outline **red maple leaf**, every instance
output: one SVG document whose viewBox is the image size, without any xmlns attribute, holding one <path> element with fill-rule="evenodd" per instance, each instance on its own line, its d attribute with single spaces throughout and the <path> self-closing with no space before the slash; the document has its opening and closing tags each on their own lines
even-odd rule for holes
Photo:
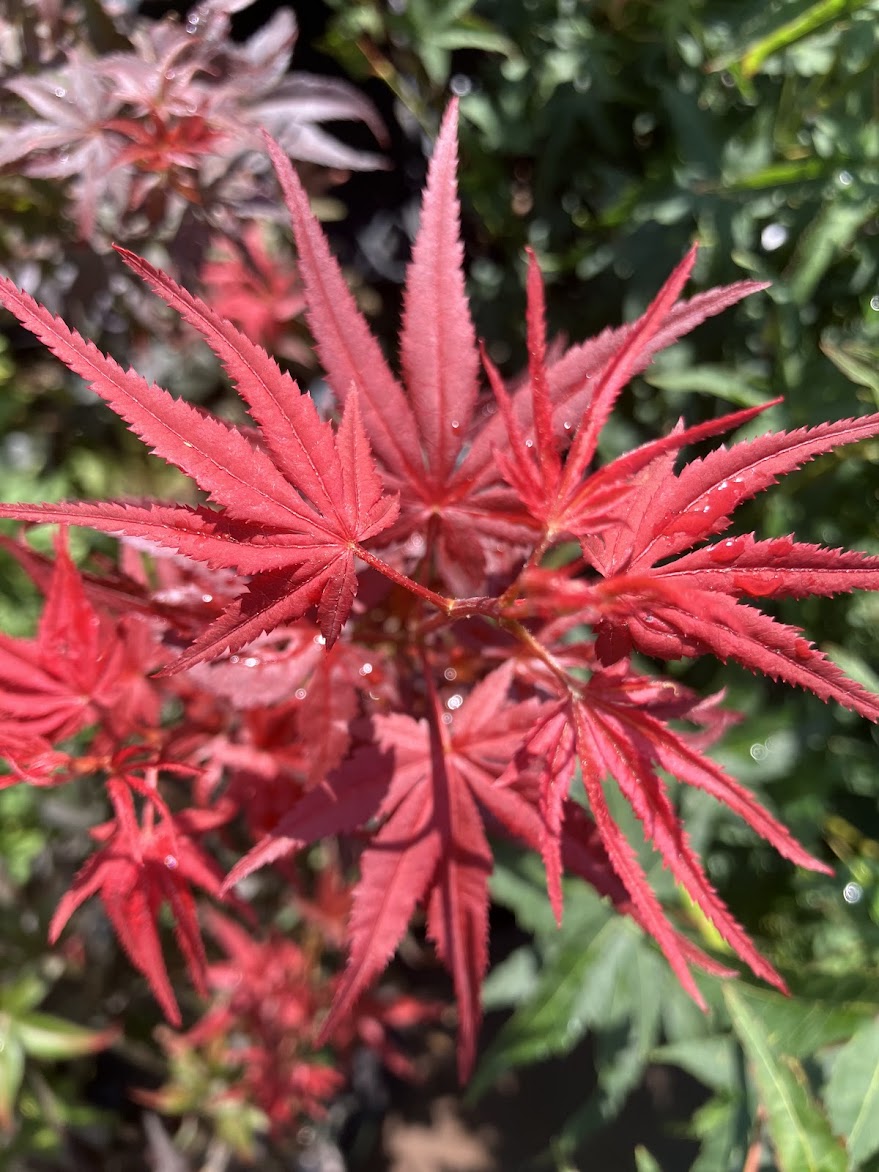
<svg viewBox="0 0 879 1172">
<path fill-rule="evenodd" d="M 218 897 L 221 873 L 195 842 L 194 836 L 221 825 L 230 818 L 231 808 L 222 806 L 212 811 L 188 810 L 173 816 L 157 793 L 155 768 L 146 768 L 144 782 L 130 768 L 109 779 L 106 789 L 114 810 L 114 820 L 92 830 L 93 837 L 106 843 L 80 870 L 71 889 L 61 898 L 49 928 L 50 943 L 56 941 L 72 913 L 91 896 L 99 894 L 115 933 L 132 963 L 143 973 L 168 1020 L 179 1025 L 180 1013 L 165 964 L 156 923 L 162 904 L 169 904 L 174 915 L 176 937 L 195 988 L 206 996 L 206 960 L 191 888 L 192 884 Z M 143 821 L 138 822 L 132 789 L 146 797 Z"/>
<path fill-rule="evenodd" d="M 609 808 L 603 786 L 610 775 L 676 878 L 746 962 L 768 981 L 781 981 L 711 888 L 672 807 L 665 776 L 713 794 L 793 862 L 822 869 L 777 821 L 703 753 L 727 718 L 682 688 L 636 674 L 628 659 L 635 647 L 659 659 L 710 653 L 814 691 L 877 720 L 879 700 L 849 679 L 795 629 L 762 612 L 754 599 L 879 588 L 879 559 L 780 539 L 719 538 L 739 504 L 819 453 L 879 433 L 879 414 L 756 439 L 719 450 L 675 472 L 680 449 L 754 419 L 762 406 L 673 432 L 593 470 L 600 434 L 625 384 L 660 350 L 704 319 L 762 287 L 749 281 L 680 301 L 696 255 L 688 253 L 639 320 L 554 356 L 546 337 L 542 281 L 533 257 L 528 274 L 528 377 L 509 387 L 485 359 L 490 396 L 479 389 L 479 356 L 465 293 L 455 176 L 455 107 L 444 120 L 431 167 L 406 295 L 398 378 L 359 313 L 283 152 L 270 145 L 292 214 L 312 330 L 343 416 L 337 431 L 258 347 L 144 261 L 123 252 L 124 259 L 212 345 L 248 406 L 255 428 L 238 429 L 182 403 L 106 358 L 8 282 L 0 282 L 0 299 L 164 457 L 190 475 L 212 503 L 195 507 L 149 503 L 5 505 L 0 514 L 29 522 L 72 521 L 152 542 L 249 579 L 245 592 L 224 592 L 224 609 L 174 666 L 188 667 L 252 643 L 254 661 L 315 604 L 321 637 L 331 646 L 353 613 L 346 640 L 319 668 L 309 661 L 310 706 L 285 692 L 306 658 L 293 635 L 247 700 L 231 657 L 180 682 L 194 736 L 220 738 L 221 711 L 248 710 L 215 754 L 281 781 L 275 795 L 294 803 L 226 882 L 325 836 L 357 832 L 363 847 L 349 926 L 350 958 L 324 1032 L 333 1030 L 387 963 L 417 906 L 453 980 L 460 1019 L 459 1069 L 464 1076 L 473 1061 L 487 948 L 489 833 L 500 828 L 544 855 L 551 899 L 560 914 L 562 868 L 581 875 L 655 936 L 682 982 L 698 1000 L 690 965 L 725 971 L 674 930 Z M 164 971 L 138 878 L 148 857 L 153 894 L 165 890 L 133 818 L 117 814 L 118 853 L 98 856 L 64 907 L 99 889 L 130 903 L 140 920 L 128 950 L 158 988 Z M 368 692 L 355 678 L 373 659 L 388 670 L 383 688 Z M 291 755 L 270 730 L 294 713 L 298 738 Z M 579 767 L 592 817 L 568 794 Z M 461 669 L 455 705 L 442 702 Z M 153 612 L 172 625 L 172 607 Z M 192 966 L 197 948 L 184 928 Z"/>
<path fill-rule="evenodd" d="M 543 707 L 536 699 L 510 704 L 507 697 L 515 666 L 511 662 L 486 676 L 462 703 L 458 693 L 449 711 L 434 692 L 428 718 L 419 722 L 401 714 L 376 718 L 375 745 L 357 752 L 320 787 L 307 793 L 273 831 L 232 870 L 224 885 L 226 889 L 259 867 L 317 839 L 356 828 L 377 817 L 382 824 L 363 853 L 349 923 L 350 961 L 320 1036 L 328 1039 L 389 961 L 417 906 L 426 907 L 428 932 L 453 979 L 459 1020 L 458 1066 L 463 1081 L 472 1069 L 480 1011 L 480 989 L 488 959 L 488 879 L 492 869 L 492 856 L 485 830 L 486 819 L 528 845 L 539 849 L 543 831 L 532 796 L 500 776 Z M 649 920 L 614 880 L 603 848 L 586 815 L 573 815 L 563 843 L 569 869 L 587 879 L 642 923 Z M 685 952 L 689 961 L 717 971 L 711 961 L 668 930 L 674 952 Z"/>
<path fill-rule="evenodd" d="M 382 535 L 382 542 L 411 540 L 413 563 L 430 547 L 441 578 L 456 592 L 465 594 L 483 586 L 487 569 L 510 567 L 523 544 L 532 544 L 536 527 L 529 511 L 505 483 L 495 453 L 507 444 L 502 421 L 480 396 L 478 350 L 465 289 L 457 191 L 457 105 L 449 105 L 430 164 L 418 232 L 406 283 L 400 346 L 402 378 L 395 376 L 356 306 L 321 229 L 310 212 L 307 195 L 283 152 L 269 144 L 292 218 L 301 275 L 307 295 L 307 316 L 330 387 L 341 401 L 356 392 L 362 405 L 364 422 L 386 484 L 401 493 L 400 519 Z M 523 387 L 513 398 L 512 410 L 524 435 L 535 429 L 543 454 L 551 433 L 570 437 L 571 420 L 578 418 L 597 378 L 603 377 L 609 365 L 619 378 L 615 356 L 634 328 L 606 332 L 592 343 L 573 348 L 546 370 L 540 410 L 531 411 L 531 397 Z M 756 282 L 741 282 L 682 304 L 673 295 L 651 326 L 651 337 L 628 368 L 628 376 L 647 365 L 652 355 L 706 318 L 763 286 Z M 531 298 L 528 335 L 533 345 L 542 326 L 542 310 Z"/>
<path fill-rule="evenodd" d="M 120 366 L 4 278 L 0 278 L 0 301 L 105 399 L 156 452 L 191 476 L 220 509 L 146 503 L 68 503 L 40 506 L 4 506 L 3 515 L 31 521 L 75 521 L 103 531 L 144 538 L 206 562 L 214 568 L 232 568 L 251 576 L 249 590 L 234 601 L 175 664 L 177 670 L 230 648 L 234 651 L 268 629 L 298 617 L 317 602 L 320 627 L 328 644 L 335 642 L 356 594 L 355 559 L 360 543 L 391 524 L 397 512 L 397 498 L 385 493 L 369 452 L 355 396 L 350 399 L 337 434 L 320 418 L 310 398 L 258 347 L 142 259 L 120 250 L 122 256 L 215 348 L 257 423 L 262 447 L 249 434 L 205 414 Z"/>
<path fill-rule="evenodd" d="M 36 738 L 59 741 L 98 721 L 120 734 L 157 722 L 159 701 L 144 674 L 154 665 L 155 652 L 144 626 L 136 619 L 118 625 L 96 611 L 86 594 L 82 578 L 69 557 L 63 530 L 57 541 L 54 568 L 46 586 L 46 600 L 35 639 L 13 638 L 0 632 L 0 722 L 6 732 L 0 732 L 0 745 Z M 11 752 L 12 759 L 20 759 L 20 753 Z M 6 546 L 17 554 L 14 542 Z"/>
</svg>

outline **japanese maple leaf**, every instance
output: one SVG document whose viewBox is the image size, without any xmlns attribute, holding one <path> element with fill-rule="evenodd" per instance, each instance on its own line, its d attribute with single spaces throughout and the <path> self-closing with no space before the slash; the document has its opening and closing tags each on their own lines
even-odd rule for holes
<svg viewBox="0 0 879 1172">
<path fill-rule="evenodd" d="M 210 932 L 227 956 L 208 966 L 207 979 L 216 999 L 206 1014 L 178 1043 L 198 1046 L 218 1041 L 226 1061 L 241 1071 L 235 1091 L 245 1102 L 258 1105 L 268 1116 L 274 1131 L 282 1131 L 304 1114 L 313 1118 L 325 1114 L 327 1101 L 343 1086 L 343 1073 L 316 1057 L 310 1039 L 312 1024 L 327 1002 L 328 984 L 314 956 L 300 948 L 296 943 L 273 932 L 264 939 L 254 939 L 237 924 L 212 910 L 207 917 Z"/>
<path fill-rule="evenodd" d="M 192 477 L 218 507 L 133 503 L 67 503 L 39 506 L 5 505 L 1 515 L 34 522 L 72 521 L 104 531 L 146 539 L 219 568 L 230 568 L 251 576 L 248 591 L 232 601 L 223 615 L 208 627 L 175 665 L 176 670 L 229 649 L 234 651 L 265 631 L 296 618 L 317 602 L 319 623 L 328 646 L 336 640 L 358 588 L 355 563 L 360 543 L 386 528 L 397 517 L 397 500 L 383 491 L 360 419 L 357 396 L 350 397 L 337 432 L 319 416 L 311 399 L 261 350 L 213 312 L 143 260 L 121 250 L 122 258 L 199 331 L 221 359 L 257 424 L 257 437 L 201 412 L 115 363 L 6 279 L 0 278 L 0 301 L 109 404 L 154 451 Z"/>
<path fill-rule="evenodd" d="M 830 873 L 830 868 L 809 854 L 749 792 L 702 752 L 704 737 L 673 730 L 667 718 L 715 721 L 714 715 L 703 710 L 695 695 L 677 685 L 640 676 L 621 661 L 608 671 L 596 664 L 587 683 L 570 679 L 567 689 L 555 686 L 558 702 L 546 705 L 524 740 L 506 776 L 530 769 L 538 789 L 543 822 L 540 848 L 546 862 L 549 892 L 557 916 L 561 918 L 561 874 L 566 848 L 565 823 L 575 808 L 566 797 L 578 765 L 592 816 L 611 865 L 633 905 L 635 918 L 657 941 L 682 984 L 700 1005 L 705 1005 L 688 967 L 699 962 L 669 922 L 632 848 L 612 816 L 603 786 L 612 778 L 642 824 L 647 842 L 651 842 L 677 881 L 732 948 L 759 976 L 783 989 L 782 978 L 762 956 L 712 888 L 680 822 L 660 770 L 690 786 L 705 791 L 732 810 L 786 858 L 808 869 Z"/>
<path fill-rule="evenodd" d="M 586 509 L 575 529 L 588 559 L 605 580 L 587 590 L 596 606 L 599 656 L 608 664 L 635 648 L 664 659 L 709 653 L 814 692 L 824 700 L 833 700 L 874 720 L 879 719 L 879 699 L 844 674 L 795 627 L 779 622 L 759 609 L 754 599 L 833 594 L 879 587 L 879 557 L 797 542 L 792 535 L 760 540 L 750 533 L 718 541 L 678 556 L 698 542 L 724 532 L 736 507 L 807 461 L 838 446 L 877 434 L 879 414 L 762 436 L 717 450 L 674 473 L 674 451 L 658 454 L 620 494 L 620 515 L 595 534 Z"/>
<path fill-rule="evenodd" d="M 221 239 L 213 259 L 202 265 L 201 280 L 206 292 L 206 298 L 219 315 L 235 324 L 246 336 L 270 352 L 307 365 L 313 362 L 311 349 L 291 330 L 292 321 L 304 311 L 305 299 L 299 275 L 290 257 L 271 245 L 263 228 L 254 222 L 242 228 L 240 246 L 231 240 Z"/>
<path fill-rule="evenodd" d="M 412 540 L 416 558 L 422 555 L 426 539 L 434 553 L 437 571 L 453 590 L 464 595 L 482 586 L 489 566 L 514 562 L 520 545 L 532 543 L 537 526 L 525 502 L 504 483 L 495 454 L 507 444 L 503 423 L 480 398 L 479 353 L 466 294 L 456 181 L 457 104 L 453 102 L 446 113 L 429 167 L 420 224 L 407 277 L 400 340 L 401 378 L 394 373 L 354 302 L 295 172 L 279 149 L 269 144 L 292 218 L 307 303 L 307 316 L 329 384 L 340 401 L 356 391 L 362 404 L 364 422 L 387 485 L 401 491 L 401 517 L 383 533 L 383 542 Z M 512 396 L 512 409 L 525 446 L 536 423 L 542 453 L 549 452 L 548 435 L 570 439 L 571 420 L 579 418 L 596 379 L 610 364 L 618 377 L 617 350 L 628 343 L 632 328 L 623 328 L 570 351 L 546 368 L 541 410 L 532 412 L 527 387 Z M 676 300 L 681 281 L 650 321 L 650 333 L 629 373 L 648 365 L 651 355 L 706 318 L 763 286 L 745 281 L 684 303 Z M 532 296 L 528 338 L 537 337 L 537 310 Z"/>
<path fill-rule="evenodd" d="M 61 899 L 50 924 L 49 939 L 54 944 L 73 912 L 92 895 L 99 894 L 115 933 L 132 963 L 146 978 L 167 1019 L 179 1025 L 180 1013 L 166 968 L 156 922 L 162 905 L 167 902 L 174 913 L 176 937 L 194 985 L 203 996 L 207 994 L 206 963 L 191 886 L 197 886 L 218 897 L 221 877 L 215 865 L 196 844 L 193 837 L 227 821 L 231 811 L 223 808 L 213 811 L 187 810 L 173 816 L 154 791 L 149 797 L 142 823 L 138 821 L 129 777 L 111 777 L 106 786 L 114 811 L 114 820 L 92 831 L 93 836 L 106 843 L 79 871 L 70 890 Z"/>
<path fill-rule="evenodd" d="M 376 817 L 381 824 L 360 858 L 360 880 L 354 891 L 349 927 L 350 960 L 319 1038 L 328 1040 L 389 961 L 419 904 L 426 908 L 428 932 L 453 979 L 459 1020 L 458 1067 L 463 1082 L 472 1066 L 481 1011 L 480 990 L 488 959 L 488 879 L 493 867 L 485 821 L 539 850 L 542 829 L 533 794 L 498 779 L 542 708 L 538 700 L 510 703 L 507 697 L 515 667 L 511 662 L 487 675 L 456 710 L 443 712 L 435 694 L 429 718 L 420 722 L 401 714 L 375 717 L 376 743 L 358 751 L 320 786 L 308 792 L 269 835 L 232 869 L 225 883 L 227 888 L 260 866 L 327 835 L 353 830 Z M 587 815 L 572 815 L 563 848 L 568 866 L 641 920 L 640 913 L 616 879 Z M 690 961 L 717 972 L 719 967 L 687 943 L 678 943 Z"/>
<path fill-rule="evenodd" d="M 43 610 L 35 639 L 14 638 L 0 632 L 0 724 L 5 726 L 7 737 L 0 736 L 0 742 L 39 738 L 57 742 L 100 720 L 121 735 L 139 726 L 156 724 L 159 702 L 145 674 L 154 664 L 155 652 L 145 628 L 135 619 L 118 625 L 97 613 L 86 594 L 82 578 L 69 556 L 63 531 L 56 543 L 56 555 Z M 15 544 L 6 547 L 17 553 Z"/>
<path fill-rule="evenodd" d="M 525 572 L 537 567 L 544 551 L 568 534 L 579 538 L 587 561 L 603 576 L 603 583 L 572 582 L 564 605 L 579 605 L 584 619 L 596 625 L 598 657 L 607 665 L 637 649 L 664 659 L 710 652 L 815 692 L 878 720 L 879 699 L 845 675 L 795 628 L 778 622 L 740 598 L 820 595 L 879 587 L 879 557 L 796 542 L 791 535 L 759 542 L 751 535 L 731 538 L 670 560 L 699 542 L 724 531 L 735 508 L 804 463 L 840 445 L 873 436 L 879 431 L 879 414 L 769 434 L 728 448 L 724 446 L 674 473 L 675 458 L 682 447 L 748 422 L 770 403 L 687 429 L 680 426 L 665 438 L 646 444 L 588 475 L 602 430 L 623 387 L 644 364 L 693 267 L 695 247 L 674 271 L 641 319 L 633 326 L 598 376 L 563 461 L 562 442 L 555 433 L 546 349 L 542 279 L 534 256 L 530 257 L 528 281 L 529 384 L 535 439 L 527 441 L 508 394 L 490 363 L 485 364 L 504 419 L 511 451 L 495 453 L 498 465 L 542 531 Z M 531 576 L 540 588 L 540 569 Z"/>
</svg>

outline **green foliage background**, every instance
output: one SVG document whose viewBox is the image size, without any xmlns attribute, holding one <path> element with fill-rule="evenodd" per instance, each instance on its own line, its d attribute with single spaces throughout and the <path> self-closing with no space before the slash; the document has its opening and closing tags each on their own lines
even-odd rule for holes
<svg viewBox="0 0 879 1172">
<path fill-rule="evenodd" d="M 394 93 L 400 125 L 429 142 L 451 90 L 462 95 L 462 181 L 473 312 L 494 356 L 512 373 L 522 361 L 523 246 L 531 244 L 545 268 L 550 326 L 575 341 L 639 312 L 694 238 L 702 244 L 695 283 L 699 288 L 754 275 L 772 287 L 668 352 L 632 388 L 604 441 L 608 454 L 670 427 L 681 413 L 692 423 L 729 407 L 785 396 L 759 424 L 790 428 L 879 409 L 879 3 L 875 0 L 385 0 L 329 0 L 318 49 L 374 96 Z M 718 754 L 809 846 L 837 864 L 833 879 L 798 874 L 700 795 L 679 796 L 694 837 L 722 894 L 792 984 L 790 1001 L 746 981 L 704 984 L 713 1013 L 705 1018 L 682 996 L 654 949 L 583 887 L 571 884 L 562 932 L 553 925 L 538 867 L 511 856 L 495 875 L 494 896 L 529 937 L 488 978 L 487 1003 L 513 1011 L 483 1057 L 474 1097 L 510 1068 L 568 1054 L 590 1034 L 598 1079 L 579 1110 L 547 1145 L 544 1167 L 570 1168 L 590 1135 L 612 1123 L 651 1063 L 676 1067 L 699 1081 L 704 1104 L 689 1122 L 695 1172 L 778 1172 L 879 1170 L 879 761 L 875 731 L 855 717 L 731 668 L 700 662 L 674 668 L 706 692 L 723 687 L 744 716 Z M 0 355 L 1 487 L 6 499 L 142 491 L 153 474 L 129 445 L 107 444 L 107 422 L 52 370 L 8 349 Z M 751 506 L 740 528 L 878 552 L 879 443 L 818 460 Z M 879 690 L 879 599 L 866 596 L 778 606 L 862 682 Z M 0 841 L 4 888 L 33 895 L 44 914 L 32 868 L 50 831 L 34 804 L 4 795 Z M 3 628 L 20 634 L 35 611 L 20 578 L 3 568 Z M 719 948 L 712 931 L 658 871 L 654 877 L 675 915 Z M 662 1155 L 632 1148 L 626 1168 L 652 1172 Z"/>
</svg>

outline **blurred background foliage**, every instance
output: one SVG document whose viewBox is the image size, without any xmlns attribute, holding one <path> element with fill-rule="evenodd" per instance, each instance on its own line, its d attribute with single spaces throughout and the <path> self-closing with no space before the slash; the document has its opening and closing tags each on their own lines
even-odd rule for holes
<svg viewBox="0 0 879 1172">
<path fill-rule="evenodd" d="M 551 329 L 576 341 L 639 312 L 694 238 L 702 244 L 693 289 L 752 276 L 772 283 L 766 292 L 707 324 L 666 354 L 630 388 L 603 442 L 608 455 L 674 424 L 784 395 L 759 426 L 796 427 L 879 408 L 879 0 L 307 0 L 293 65 L 352 80 L 375 102 L 390 130 L 389 171 L 353 176 L 322 203 L 336 244 L 390 350 L 426 154 L 450 93 L 462 97 L 462 196 L 471 293 L 477 325 L 494 358 L 511 373 L 523 363 L 523 247 L 535 248 L 545 273 Z M 510 855 L 495 875 L 496 918 L 509 937 L 485 990 L 487 1003 L 504 1016 L 477 1072 L 472 1101 L 527 1065 L 574 1054 L 594 1068 L 573 1115 L 546 1140 L 536 1167 L 574 1169 L 652 1070 L 668 1068 L 699 1108 L 674 1122 L 678 1137 L 627 1130 L 612 1170 L 726 1172 L 879 1170 L 879 774 L 876 731 L 848 713 L 723 666 L 701 661 L 672 669 L 705 692 L 723 688 L 744 719 L 726 738 L 717 756 L 837 870 L 833 878 L 798 874 L 699 794 L 680 794 L 692 834 L 721 893 L 792 984 L 790 1001 L 746 981 L 703 984 L 713 1012 L 705 1018 L 684 998 L 652 946 L 579 884 L 570 885 L 563 929 L 554 928 L 537 862 Z M 66 375 L 13 334 L 0 352 L 0 487 L 6 499 L 173 491 L 173 485 Z M 818 460 L 750 506 L 739 527 L 879 553 L 879 443 Z M 38 882 L 71 819 L 12 792 L 1 797 L 0 900 L 10 948 L 0 978 L 11 981 L 23 954 L 38 968 L 51 901 Z M 879 688 L 879 599 L 868 596 L 776 605 L 866 686 Z M 224 387 L 194 348 L 184 362 L 138 340 L 148 374 L 173 369 L 175 388 L 223 410 Z M 36 611 L 19 575 L 3 564 L 0 613 L 5 628 L 20 634 Z M 660 872 L 655 881 L 677 916 L 717 947 L 715 935 Z M 275 11 L 268 0 L 236 17 L 235 35 L 243 38 Z M 0 1105 L 10 1075 L 0 1064 Z M 69 1078 L 59 1094 L 82 1092 Z"/>
</svg>

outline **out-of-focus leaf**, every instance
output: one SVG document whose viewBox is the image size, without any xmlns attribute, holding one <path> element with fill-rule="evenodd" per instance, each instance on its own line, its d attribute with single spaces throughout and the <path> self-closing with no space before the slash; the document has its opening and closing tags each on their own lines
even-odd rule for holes
<svg viewBox="0 0 879 1172">
<path fill-rule="evenodd" d="M 635 1159 L 637 1172 L 662 1172 L 661 1166 L 649 1151 L 644 1147 L 640 1145 L 635 1150 Z"/>
<path fill-rule="evenodd" d="M 819 344 L 822 351 L 826 356 L 847 378 L 859 385 L 870 389 L 879 404 L 879 346 L 853 340 L 838 343 L 823 335 Z"/>
<path fill-rule="evenodd" d="M 643 376 L 647 382 L 661 390 L 683 393 L 698 393 L 711 395 L 743 407 L 754 406 L 768 400 L 768 395 L 756 390 L 750 381 L 729 368 L 720 366 L 694 366 L 682 369 L 664 368 L 648 370 Z"/>
<path fill-rule="evenodd" d="M 822 278 L 842 250 L 849 246 L 860 229 L 876 212 L 879 202 L 865 198 L 850 201 L 838 196 L 825 203 L 800 240 L 786 274 L 790 294 L 796 304 L 802 306 L 809 301 Z"/>
<path fill-rule="evenodd" d="M 616 1117 L 629 1095 L 643 1079 L 651 1051 L 658 1040 L 662 1010 L 664 976 L 661 958 L 641 942 L 629 959 L 626 955 L 616 972 L 614 987 L 607 1004 L 590 1005 L 588 1019 L 595 1032 L 594 1040 L 597 1087 L 582 1106 L 565 1124 L 560 1139 L 572 1150 L 580 1146 L 584 1139 Z"/>
<path fill-rule="evenodd" d="M 846 673 L 870 691 L 879 693 L 879 674 L 857 653 L 847 648 L 837 645 L 825 645 L 824 650 Z"/>
<path fill-rule="evenodd" d="M 54 1016 L 41 1013 L 32 1013 L 19 1019 L 16 1024 L 17 1033 L 26 1052 L 33 1057 L 50 1061 L 64 1060 L 105 1049 L 118 1038 L 120 1031 L 117 1027 L 109 1027 L 103 1030 L 91 1030 Z"/>
<path fill-rule="evenodd" d="M 588 936 L 569 941 L 545 967 L 533 996 L 508 1021 L 483 1057 L 471 1083 L 470 1094 L 477 1098 L 502 1074 L 514 1066 L 524 1065 L 569 1052 L 583 1037 L 589 1024 L 612 992 L 622 965 L 629 962 L 638 940 L 630 925 L 620 917 L 613 917 L 605 913 L 605 922 Z"/>
<path fill-rule="evenodd" d="M 483 1008 L 488 1011 L 514 1006 L 531 996 L 537 984 L 538 978 L 538 963 L 534 951 L 526 945 L 515 951 L 503 961 L 492 968 L 483 985 L 482 994 Z"/>
<path fill-rule="evenodd" d="M 0 1015 L 0 1079 L 0 1131 L 8 1131 L 12 1128 L 15 1102 L 23 1079 L 25 1059 L 24 1050 L 16 1034 L 13 1021 L 4 1015 Z"/>
<path fill-rule="evenodd" d="M 869 1011 L 836 999 L 813 1000 L 799 995 L 786 997 L 768 988 L 741 984 L 736 989 L 738 1000 L 745 1003 L 749 1011 L 758 1017 L 771 1045 L 786 1056 L 794 1058 L 806 1058 L 823 1046 L 847 1039 L 860 1025 Z"/>
<path fill-rule="evenodd" d="M 846 1146 L 854 1168 L 859 1167 L 879 1150 L 879 1021 L 872 1021 L 862 1027 L 838 1053 L 833 1064 L 825 1098 L 830 1121 L 835 1131 L 846 1138 Z"/>
<path fill-rule="evenodd" d="M 711 68 L 730 68 L 748 80 L 755 76 L 770 57 L 801 40 L 825 26 L 867 5 L 872 0 L 817 0 L 811 6 L 750 42 L 743 52 L 723 58 L 712 64 Z M 784 5 L 779 7 L 773 6 L 767 9 L 767 23 L 775 21 L 785 13 Z"/>
<path fill-rule="evenodd" d="M 650 1055 L 650 1062 L 677 1066 L 689 1073 L 707 1086 L 717 1091 L 731 1092 L 736 1078 L 736 1055 L 734 1041 L 730 1036 L 716 1035 L 686 1039 L 654 1048 Z"/>
<path fill-rule="evenodd" d="M 47 988 L 46 983 L 34 974 L 26 973 L 13 983 L 0 987 L 0 1013 L 6 1014 L 16 1019 L 38 1004 L 46 994 Z"/>
<path fill-rule="evenodd" d="M 743 1169 L 750 1131 L 750 1119 L 741 1102 L 718 1098 L 714 1098 L 698 1111 L 694 1119 L 693 1132 L 702 1142 L 700 1153 L 689 1172 L 728 1172 L 732 1169 Z"/>
<path fill-rule="evenodd" d="M 812 1096 L 804 1072 L 796 1061 L 783 1053 L 772 1040 L 763 1022 L 746 995 L 732 984 L 723 991 L 734 1029 L 745 1051 L 767 1119 L 767 1127 L 777 1159 L 779 1172 L 848 1172 L 848 1162 L 843 1148 L 833 1135 L 828 1122 Z"/>
</svg>

